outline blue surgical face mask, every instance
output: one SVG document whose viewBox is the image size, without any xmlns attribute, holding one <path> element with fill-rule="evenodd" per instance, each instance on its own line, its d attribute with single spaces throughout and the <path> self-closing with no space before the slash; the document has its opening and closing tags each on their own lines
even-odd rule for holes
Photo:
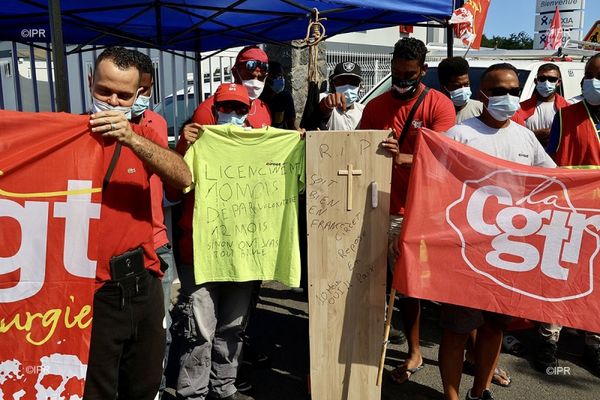
<svg viewBox="0 0 600 400">
<path fill-rule="evenodd" d="M 586 102 L 593 106 L 600 105 L 600 80 L 595 78 L 591 79 L 584 79 L 582 86 L 582 93 Z"/>
<path fill-rule="evenodd" d="M 239 116 L 234 110 L 230 113 L 225 113 L 217 111 L 218 116 L 217 125 L 226 124 L 232 124 L 238 126 L 243 126 L 245 121 L 247 117 L 247 114 Z"/>
<path fill-rule="evenodd" d="M 536 85 L 536 89 L 540 96 L 544 97 L 544 98 L 548 97 L 554 93 L 555 92 L 557 83 L 548 81 L 543 82 L 539 81 Z"/>
<path fill-rule="evenodd" d="M 336 86 L 334 90 L 338 93 L 343 93 L 346 101 L 346 106 L 348 107 L 352 105 L 358 99 L 359 87 L 357 86 L 346 84 L 348 85 Z"/>
<path fill-rule="evenodd" d="M 272 88 L 275 93 L 279 93 L 283 91 L 285 87 L 285 78 L 283 77 L 279 77 L 272 80 Z"/>
<path fill-rule="evenodd" d="M 132 111 L 132 107 L 117 106 L 113 106 L 107 103 L 96 98 L 92 94 L 92 113 L 95 113 L 103 111 L 120 111 L 124 113 L 126 118 L 129 120 L 131 119 Z"/>
<path fill-rule="evenodd" d="M 520 108 L 520 101 L 519 97 L 508 94 L 500 96 L 494 96 L 488 97 L 488 103 L 486 107 L 491 116 L 496 120 L 502 122 L 509 120 Z"/>
<path fill-rule="evenodd" d="M 452 91 L 448 91 L 451 100 L 456 107 L 461 107 L 466 105 L 472 94 L 471 90 L 469 86 L 465 87 L 461 87 L 457 89 Z"/>
<path fill-rule="evenodd" d="M 131 110 L 132 115 L 134 118 L 139 116 L 144 113 L 145 110 L 149 108 L 150 100 L 150 96 L 147 96 L 139 95 L 132 107 Z"/>
</svg>

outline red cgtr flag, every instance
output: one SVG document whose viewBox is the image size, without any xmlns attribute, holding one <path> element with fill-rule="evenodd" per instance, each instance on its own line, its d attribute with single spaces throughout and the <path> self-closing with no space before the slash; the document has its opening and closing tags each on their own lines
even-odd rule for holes
<svg viewBox="0 0 600 400">
<path fill-rule="evenodd" d="M 11 399 L 18 393 L 23 400 L 54 398 L 82 398 L 89 350 L 95 277 L 103 168 L 103 147 L 100 139 L 89 132 L 89 117 L 58 113 L 26 113 L 0 110 L 0 388 L 4 399 Z"/>
<path fill-rule="evenodd" d="M 538 321 L 550 322 L 600 333 L 600 319 L 592 316 L 600 315 L 600 233 L 600 171 L 531 167 L 496 158 L 425 129 L 418 139 L 407 202 L 407 212 L 401 237 L 401 255 L 397 261 L 393 284 L 397 290 L 409 296 L 482 309 Z"/>
<path fill-rule="evenodd" d="M 555 10 L 552 22 L 547 34 L 546 45 L 545 43 L 544 49 L 551 50 L 555 50 L 562 46 L 563 31 L 558 5 Z"/>
<path fill-rule="evenodd" d="M 450 24 L 454 25 L 454 30 L 455 36 L 461 40 L 466 45 L 476 49 L 480 48 L 487 13 L 491 0 L 466 0 L 463 6 L 454 11 L 449 21 Z"/>
</svg>

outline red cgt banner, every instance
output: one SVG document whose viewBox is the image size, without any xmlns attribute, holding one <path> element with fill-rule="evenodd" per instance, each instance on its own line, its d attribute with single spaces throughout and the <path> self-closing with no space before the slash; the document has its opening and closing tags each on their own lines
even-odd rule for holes
<svg viewBox="0 0 600 400">
<path fill-rule="evenodd" d="M 600 171 L 553 169 L 525 166 L 493 157 L 428 130 L 424 130 L 418 141 L 407 203 L 407 213 L 401 238 L 402 255 L 397 262 L 393 287 L 409 296 L 472 307 L 540 321 L 556 323 L 600 333 L 600 319 L 589 317 L 600 315 L 599 269 L 600 235 Z"/>
<path fill-rule="evenodd" d="M 4 399 L 18 398 L 24 400 L 53 398 L 70 399 L 82 398 L 90 340 L 100 211 L 103 146 L 88 130 L 89 117 L 66 114 L 0 111 L 0 391 Z"/>
</svg>

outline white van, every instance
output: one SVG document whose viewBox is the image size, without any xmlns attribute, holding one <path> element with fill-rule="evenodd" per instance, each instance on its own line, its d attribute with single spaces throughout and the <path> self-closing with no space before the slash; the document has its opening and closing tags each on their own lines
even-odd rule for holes
<svg viewBox="0 0 600 400">
<path fill-rule="evenodd" d="M 532 96 L 535 86 L 534 80 L 539 66 L 549 61 L 485 59 L 487 60 L 468 60 L 470 67 L 469 74 L 473 98 L 477 100 L 479 91 L 479 80 L 484 71 L 491 65 L 504 62 L 510 63 L 516 67 L 519 73 L 519 77 L 520 87 L 522 88 L 521 101 L 528 99 Z M 559 89 L 559 94 L 568 99 L 577 96 L 581 94 L 581 81 L 584 75 L 585 62 L 577 61 L 560 61 L 553 63 L 560 67 L 562 78 L 562 84 Z M 366 105 L 371 99 L 391 89 L 391 75 L 389 74 L 384 78 L 359 101 Z M 440 90 L 440 86 L 437 73 L 437 67 L 439 62 L 428 62 L 428 69 L 426 75 L 423 79 L 423 83 L 429 87 Z"/>
</svg>

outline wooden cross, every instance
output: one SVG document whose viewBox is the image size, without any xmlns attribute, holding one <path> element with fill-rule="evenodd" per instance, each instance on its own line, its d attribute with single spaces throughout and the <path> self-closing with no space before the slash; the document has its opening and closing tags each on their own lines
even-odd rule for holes
<svg viewBox="0 0 600 400">
<path fill-rule="evenodd" d="M 352 211 L 352 198 L 353 194 L 352 187 L 352 180 L 353 176 L 362 175 L 362 170 L 353 170 L 352 164 L 347 164 L 347 170 L 338 170 L 338 175 L 343 176 L 347 176 L 347 211 Z"/>
</svg>

